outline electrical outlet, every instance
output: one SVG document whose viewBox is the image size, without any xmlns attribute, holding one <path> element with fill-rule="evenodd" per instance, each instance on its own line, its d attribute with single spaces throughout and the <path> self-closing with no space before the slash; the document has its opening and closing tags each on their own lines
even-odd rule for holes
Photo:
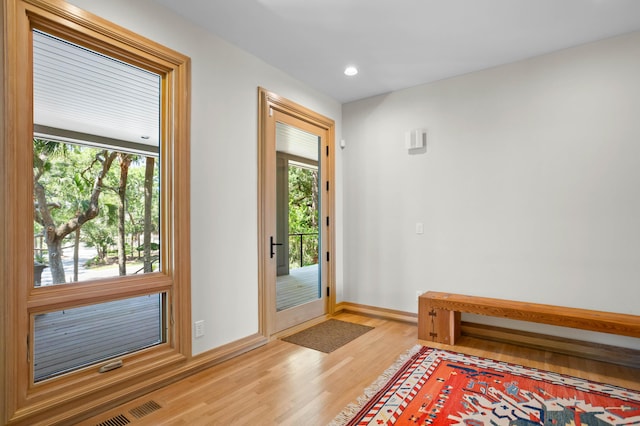
<svg viewBox="0 0 640 426">
<path fill-rule="evenodd" d="M 205 332 L 204 326 L 204 322 L 203 320 L 199 320 L 194 323 L 195 333 L 195 338 L 198 338 L 204 336 Z"/>
</svg>

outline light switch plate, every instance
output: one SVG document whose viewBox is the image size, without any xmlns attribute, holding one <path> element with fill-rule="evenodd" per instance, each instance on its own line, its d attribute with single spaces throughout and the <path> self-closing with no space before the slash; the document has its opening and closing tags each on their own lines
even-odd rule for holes
<svg viewBox="0 0 640 426">
<path fill-rule="evenodd" d="M 194 323 L 195 333 L 194 333 L 196 338 L 198 338 L 204 336 L 205 333 L 204 328 L 204 321 L 202 320 L 198 321 L 197 321 Z"/>
</svg>

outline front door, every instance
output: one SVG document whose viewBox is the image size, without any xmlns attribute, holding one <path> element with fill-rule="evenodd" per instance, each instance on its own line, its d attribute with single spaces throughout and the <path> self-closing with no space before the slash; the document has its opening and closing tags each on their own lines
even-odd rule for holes
<svg viewBox="0 0 640 426">
<path fill-rule="evenodd" d="M 331 220 L 332 195 L 330 146 L 333 139 L 333 127 L 301 115 L 296 108 L 283 108 L 280 102 L 296 105 L 278 98 L 278 102 L 269 103 L 269 93 L 261 92 L 265 102 L 261 109 L 261 135 L 260 139 L 261 167 L 261 275 L 263 282 L 264 307 L 267 311 L 267 334 L 270 335 L 328 313 L 333 273 L 331 254 L 332 231 Z"/>
</svg>

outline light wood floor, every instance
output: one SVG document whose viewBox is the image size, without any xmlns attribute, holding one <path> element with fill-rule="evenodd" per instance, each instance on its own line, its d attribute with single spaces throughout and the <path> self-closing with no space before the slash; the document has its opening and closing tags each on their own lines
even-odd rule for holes
<svg viewBox="0 0 640 426">
<path fill-rule="evenodd" d="M 83 425 L 95 425 L 122 413 L 135 425 L 325 425 L 347 405 L 351 402 L 405 351 L 418 343 L 429 344 L 417 341 L 417 325 L 342 313 L 336 319 L 374 326 L 374 329 L 329 355 L 278 340 L 272 341 L 267 345 L 202 372 L 81 423 Z M 640 369 L 635 369 L 498 343 L 463 337 L 454 350 L 470 354 L 547 370 L 640 390 Z M 128 411 L 150 401 L 154 401 L 163 407 L 139 419 L 132 416 Z M 451 346 L 431 344 L 433 346 L 452 350 Z"/>
</svg>

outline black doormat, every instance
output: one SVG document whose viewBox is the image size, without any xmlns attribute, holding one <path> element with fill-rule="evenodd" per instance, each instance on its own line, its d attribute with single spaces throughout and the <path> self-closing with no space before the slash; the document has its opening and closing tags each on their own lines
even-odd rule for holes
<svg viewBox="0 0 640 426">
<path fill-rule="evenodd" d="M 374 327 L 331 319 L 321 323 L 282 339 L 284 341 L 320 351 L 326 353 L 330 353 L 374 328 Z"/>
</svg>

